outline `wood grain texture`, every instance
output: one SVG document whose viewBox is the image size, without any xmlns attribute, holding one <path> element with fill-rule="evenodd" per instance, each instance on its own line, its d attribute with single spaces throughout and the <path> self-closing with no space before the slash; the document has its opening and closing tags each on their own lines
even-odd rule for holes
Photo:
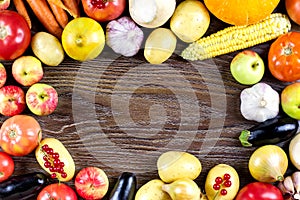
<svg viewBox="0 0 300 200">
<path fill-rule="evenodd" d="M 58 67 L 44 66 L 45 75 L 41 82 L 49 84 L 56 88 L 59 95 L 59 104 L 55 112 L 48 116 L 34 116 L 40 122 L 43 132 L 43 137 L 54 137 L 60 140 L 70 152 L 76 162 L 76 171 L 88 166 L 96 166 L 102 168 L 107 173 L 112 187 L 122 171 L 130 171 L 136 173 L 138 180 L 139 187 L 151 179 L 158 178 L 156 167 L 156 160 L 161 153 L 170 150 L 182 150 L 192 153 L 200 159 L 203 169 L 201 174 L 196 181 L 203 190 L 207 171 L 216 164 L 223 163 L 229 164 L 235 168 L 240 176 L 241 187 L 253 180 L 248 170 L 248 159 L 255 148 L 245 148 L 240 145 L 238 138 L 240 131 L 253 126 L 255 122 L 245 120 L 240 113 L 239 107 L 240 103 L 239 95 L 242 89 L 247 87 L 236 82 L 230 74 L 229 65 L 231 60 L 238 52 L 227 54 L 208 60 L 193 63 L 182 59 L 179 54 L 186 45 L 178 41 L 176 52 L 163 65 L 149 65 L 144 58 L 142 48 L 136 56 L 128 58 L 114 54 L 107 46 L 97 59 L 81 63 L 67 57 Z M 14 157 L 16 166 L 14 174 L 20 174 L 35 171 L 42 171 L 33 154 L 23 157 Z M 279 92 L 284 88 L 285 84 L 273 78 L 267 68 L 262 81 L 268 83 Z M 267 54 L 271 41 L 249 49 L 257 51 L 267 64 Z M 211 25 L 206 34 L 210 34 L 227 26 L 211 15 Z M 12 62 L 3 62 L 10 75 Z M 285 12 L 281 2 L 277 10 Z M 16 84 L 11 76 L 7 84 Z M 1 125 L 7 117 L 0 116 Z M 293 23 L 293 30 L 298 30 L 298 26 Z M 24 114 L 32 115 L 27 108 Z M 68 182 L 74 188 L 74 181 Z"/>
</svg>

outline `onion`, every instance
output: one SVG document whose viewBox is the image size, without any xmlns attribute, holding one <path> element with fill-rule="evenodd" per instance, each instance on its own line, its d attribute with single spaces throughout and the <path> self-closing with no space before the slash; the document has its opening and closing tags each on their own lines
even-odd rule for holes
<svg viewBox="0 0 300 200">
<path fill-rule="evenodd" d="M 289 154 L 291 162 L 299 171 L 300 169 L 300 157 L 299 153 L 300 149 L 300 134 L 298 134 L 290 141 L 289 146 Z"/>
<path fill-rule="evenodd" d="M 260 147 L 254 151 L 249 160 L 248 166 L 251 174 L 253 178 L 259 181 L 263 182 L 267 182 L 271 183 L 272 182 L 281 181 L 284 179 L 284 175 L 287 169 L 288 165 L 288 158 L 286 154 L 282 148 L 278 146 L 274 145 L 265 145 L 261 147 Z"/>
</svg>

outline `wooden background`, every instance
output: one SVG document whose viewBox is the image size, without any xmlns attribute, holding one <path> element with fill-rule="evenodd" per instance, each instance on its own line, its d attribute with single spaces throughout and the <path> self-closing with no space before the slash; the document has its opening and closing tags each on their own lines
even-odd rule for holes
<svg viewBox="0 0 300 200">
<path fill-rule="evenodd" d="M 120 174 L 125 171 L 136 172 L 139 187 L 151 179 L 158 178 L 156 166 L 156 160 L 161 153 L 170 150 L 182 150 L 192 153 L 200 159 L 203 169 L 196 181 L 203 190 L 205 180 L 208 170 L 217 164 L 224 163 L 229 164 L 235 168 L 240 176 L 241 187 L 253 180 L 250 175 L 247 166 L 249 157 L 255 148 L 245 148 L 240 145 L 238 138 L 241 131 L 256 124 L 252 121 L 245 120 L 240 113 L 240 102 L 239 95 L 242 89 L 249 87 L 236 82 L 231 75 L 229 69 L 230 62 L 238 51 L 201 62 L 192 63 L 182 59 L 179 54 L 186 45 L 178 40 L 176 52 L 163 65 L 149 65 L 143 56 L 143 49 L 135 56 L 128 58 L 116 55 L 107 46 L 99 57 L 91 61 L 81 63 L 66 57 L 64 61 L 57 67 L 44 66 L 45 75 L 41 82 L 49 84 L 56 88 L 59 95 L 59 104 L 55 112 L 48 116 L 34 116 L 41 124 L 44 137 L 54 137 L 60 140 L 70 152 L 76 162 L 76 173 L 84 167 L 93 166 L 102 168 L 108 175 L 111 188 Z M 15 163 L 15 175 L 36 171 L 43 171 L 36 161 L 34 154 L 23 157 L 14 157 Z M 266 71 L 262 81 L 267 83 L 280 93 L 286 83 L 281 82 L 272 77 L 266 66 Z M 271 41 L 251 48 L 261 55 L 267 67 L 267 56 Z M 207 35 L 228 26 L 211 15 L 211 23 Z M 34 25 L 32 33 L 43 30 L 33 16 Z M 10 76 L 12 62 L 6 61 L 4 64 Z M 276 11 L 286 13 L 282 0 Z M 11 76 L 6 84 L 17 84 Z M 145 36 L 149 33 L 150 29 L 143 29 Z M 0 120 L 1 124 L 7 117 L 1 116 Z M 293 30 L 298 30 L 298 26 L 293 23 Z M 23 114 L 32 115 L 28 109 Z M 67 184 L 74 186 L 74 182 L 70 180 Z M 25 54 L 32 54 L 30 48 Z M 23 87 L 25 91 L 29 88 Z"/>
</svg>

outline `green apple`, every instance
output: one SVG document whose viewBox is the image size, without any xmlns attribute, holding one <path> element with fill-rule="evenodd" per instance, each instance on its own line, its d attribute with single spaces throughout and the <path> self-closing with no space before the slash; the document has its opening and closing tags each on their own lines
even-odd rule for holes
<svg viewBox="0 0 300 200">
<path fill-rule="evenodd" d="M 281 94 L 281 105 L 284 112 L 291 117 L 296 119 L 299 120 L 300 120 L 300 82 L 296 82 L 289 85 L 284 88 Z"/>
<path fill-rule="evenodd" d="M 258 83 L 262 78 L 264 74 L 265 68 L 264 62 L 263 61 L 261 57 L 255 52 L 251 50 L 245 50 L 243 51 L 238 53 L 232 60 L 230 64 L 230 69 L 231 73 L 235 80 L 242 84 L 247 85 L 252 85 Z"/>
<path fill-rule="evenodd" d="M 56 108 L 58 104 L 58 95 L 56 89 L 49 85 L 44 83 L 35 83 L 27 90 L 26 95 L 25 97 L 27 106 L 31 112 L 35 114 L 36 115 L 43 116 L 51 114 Z"/>
<path fill-rule="evenodd" d="M 21 56 L 14 61 L 12 65 L 12 74 L 15 80 L 19 83 L 24 86 L 30 86 L 40 81 L 43 77 L 43 68 L 40 60 L 33 56 Z"/>
</svg>

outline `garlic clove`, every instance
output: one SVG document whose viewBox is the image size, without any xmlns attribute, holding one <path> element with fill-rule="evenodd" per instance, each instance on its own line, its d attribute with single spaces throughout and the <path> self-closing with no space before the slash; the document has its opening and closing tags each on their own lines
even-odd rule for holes
<svg viewBox="0 0 300 200">
<path fill-rule="evenodd" d="M 298 193 L 300 192 L 300 171 L 296 171 L 298 172 L 294 172 L 292 175 L 292 177 L 293 183 L 297 194 Z"/>
<path fill-rule="evenodd" d="M 122 17 L 117 20 L 113 20 L 108 23 L 106 27 L 106 40 L 107 44 L 114 52 L 122 55 L 127 57 L 134 56 L 140 49 L 144 38 L 144 34 L 143 32 L 135 23 L 130 17 L 126 16 Z"/>
<path fill-rule="evenodd" d="M 282 194 L 283 195 L 287 194 L 288 192 L 283 184 L 283 182 L 279 182 L 277 186 L 278 187 Z"/>
<path fill-rule="evenodd" d="M 286 190 L 289 194 L 294 194 L 295 190 L 294 189 L 294 184 L 291 176 L 287 176 L 287 178 L 286 176 L 283 182 L 283 184 Z"/>
</svg>

